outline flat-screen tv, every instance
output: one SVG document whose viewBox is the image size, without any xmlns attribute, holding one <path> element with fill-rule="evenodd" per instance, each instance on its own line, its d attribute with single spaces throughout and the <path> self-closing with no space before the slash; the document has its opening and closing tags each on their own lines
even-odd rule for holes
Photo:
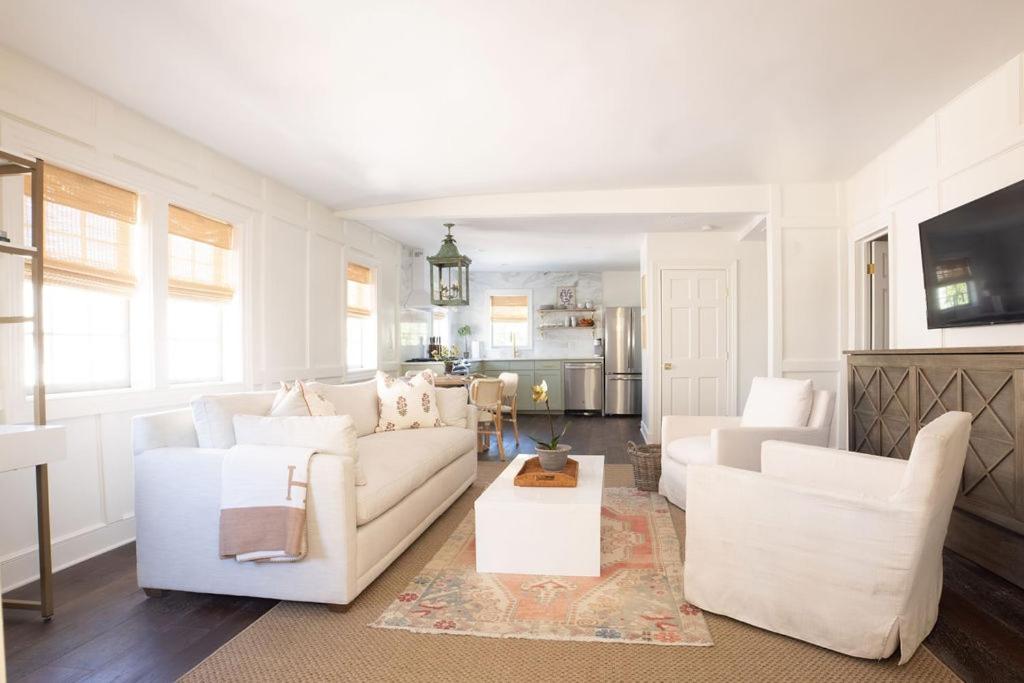
<svg viewBox="0 0 1024 683">
<path fill-rule="evenodd" d="M 939 328 L 1024 322 L 1024 180 L 921 223 L 919 227 L 926 294 L 928 328 Z"/>
</svg>

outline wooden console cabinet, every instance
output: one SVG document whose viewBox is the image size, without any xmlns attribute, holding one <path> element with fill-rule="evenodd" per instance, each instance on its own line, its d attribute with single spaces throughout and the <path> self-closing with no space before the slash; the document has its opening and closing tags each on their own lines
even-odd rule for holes
<svg viewBox="0 0 1024 683">
<path fill-rule="evenodd" d="M 847 351 L 849 449 L 887 457 L 908 458 L 918 429 L 948 410 L 962 410 L 973 414 L 972 430 L 960 491 L 950 524 L 947 547 L 1024 588 L 1024 347 L 980 347 L 976 348 L 906 349 L 879 351 Z"/>
</svg>

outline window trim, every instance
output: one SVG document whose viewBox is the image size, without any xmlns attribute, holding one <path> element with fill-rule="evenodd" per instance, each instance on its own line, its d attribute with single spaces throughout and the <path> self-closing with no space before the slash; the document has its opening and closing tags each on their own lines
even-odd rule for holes
<svg viewBox="0 0 1024 683">
<path fill-rule="evenodd" d="M 516 349 L 532 349 L 536 335 L 533 302 L 533 289 L 490 289 L 485 292 L 487 307 L 488 342 L 493 349 L 511 349 L 513 345 L 495 344 L 492 315 L 492 296 L 527 296 L 527 321 L 528 343 L 516 343 Z"/>
<path fill-rule="evenodd" d="M 364 253 L 354 251 L 350 253 L 346 250 L 342 270 L 343 280 L 342 315 L 345 322 L 343 344 L 344 354 L 343 363 L 346 378 L 353 377 L 360 377 L 375 374 L 381 363 L 379 318 L 380 302 L 380 269 L 378 260 Z M 348 273 L 350 265 L 366 268 L 369 272 L 373 291 L 371 298 L 373 306 L 369 316 L 349 316 L 348 285 Z M 348 325 L 350 317 L 363 321 L 372 329 L 373 334 L 374 352 L 373 363 L 368 366 L 350 366 L 348 358 L 349 344 Z"/>
</svg>

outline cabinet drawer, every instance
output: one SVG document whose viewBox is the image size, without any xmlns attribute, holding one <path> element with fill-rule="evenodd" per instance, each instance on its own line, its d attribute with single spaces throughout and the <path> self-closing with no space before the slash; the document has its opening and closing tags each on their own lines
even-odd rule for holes
<svg viewBox="0 0 1024 683">
<path fill-rule="evenodd" d="M 507 369 L 514 371 L 532 371 L 534 368 L 534 361 L 507 361 Z"/>
<path fill-rule="evenodd" d="M 509 366 L 508 362 L 504 361 L 486 361 L 482 363 L 482 371 L 486 373 L 496 373 L 501 371 L 508 370 Z"/>
<path fill-rule="evenodd" d="M 535 369 L 539 371 L 544 370 L 554 370 L 561 371 L 562 367 L 562 361 L 558 360 L 539 360 L 535 362 Z"/>
</svg>

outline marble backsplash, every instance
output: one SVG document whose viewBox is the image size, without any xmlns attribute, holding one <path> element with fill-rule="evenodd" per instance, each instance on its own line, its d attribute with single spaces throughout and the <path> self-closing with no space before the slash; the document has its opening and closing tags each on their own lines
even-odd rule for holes
<svg viewBox="0 0 1024 683">
<path fill-rule="evenodd" d="M 471 339 L 481 342 L 483 356 L 489 358 L 510 358 L 512 354 L 509 348 L 490 349 L 488 292 L 492 290 L 528 290 L 532 292 L 533 323 L 532 346 L 520 349 L 520 357 L 587 357 L 594 353 L 594 337 L 601 337 L 602 279 L 600 272 L 476 272 L 470 271 L 470 307 L 457 309 L 451 316 L 452 341 L 464 342 L 454 334 L 460 325 L 469 324 L 472 329 Z M 597 310 L 595 318 L 597 326 L 593 333 L 578 329 L 562 330 L 546 330 L 542 333 L 538 328 L 544 318 L 550 318 L 549 322 L 560 322 L 564 316 L 558 315 L 541 316 L 536 311 L 541 305 L 556 304 L 556 289 L 560 286 L 575 286 L 577 301 L 581 304 L 589 299 Z"/>
</svg>

